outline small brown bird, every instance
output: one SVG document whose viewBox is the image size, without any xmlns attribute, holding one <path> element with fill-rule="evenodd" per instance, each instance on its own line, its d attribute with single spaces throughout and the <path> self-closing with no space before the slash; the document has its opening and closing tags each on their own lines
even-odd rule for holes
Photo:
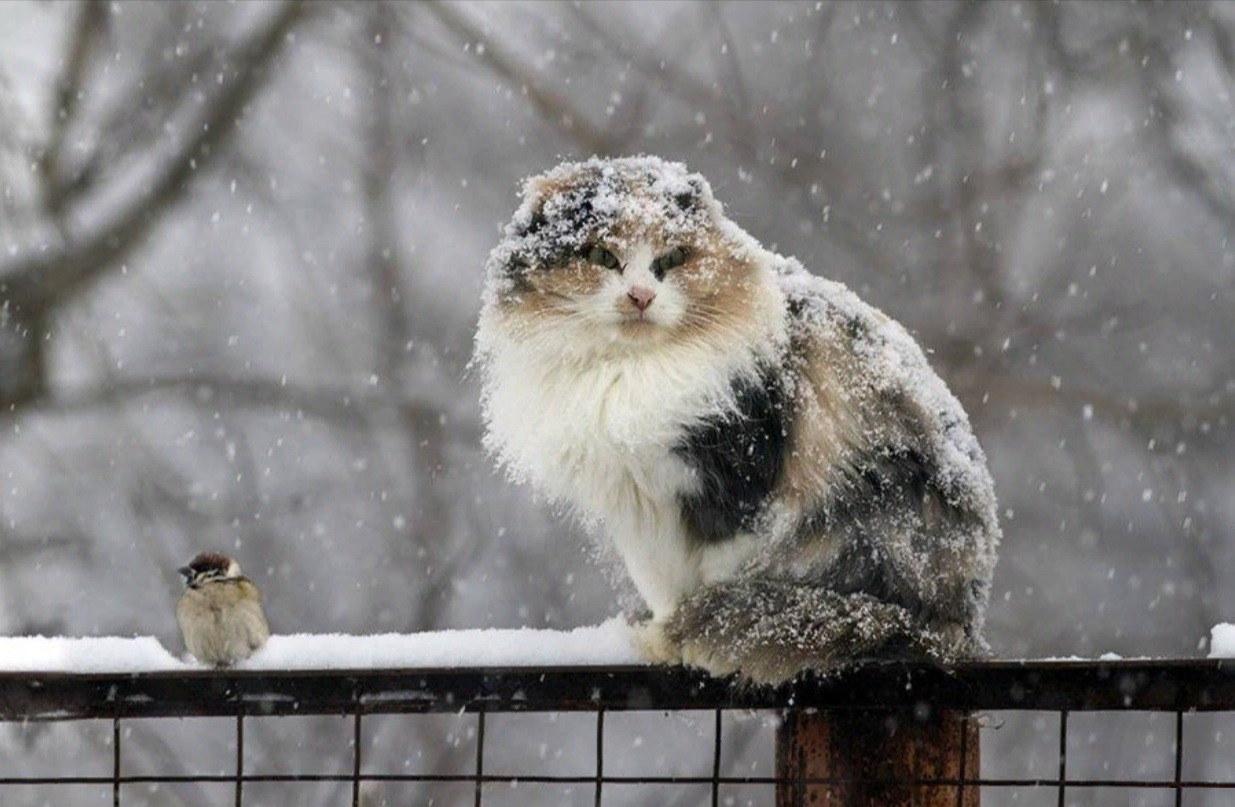
<svg viewBox="0 0 1235 807">
<path fill-rule="evenodd" d="M 177 570 L 184 578 L 186 589 L 176 605 L 176 615 L 187 650 L 199 661 L 219 667 L 226 667 L 248 657 L 265 643 L 269 634 L 268 624 L 262 608 L 260 594 L 254 583 L 242 574 L 239 563 L 233 558 L 214 552 L 203 552 L 193 558 L 188 565 Z"/>
</svg>

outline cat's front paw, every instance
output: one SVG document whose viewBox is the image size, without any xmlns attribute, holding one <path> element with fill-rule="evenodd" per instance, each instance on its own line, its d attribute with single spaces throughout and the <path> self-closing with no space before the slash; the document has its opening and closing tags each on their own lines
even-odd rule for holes
<svg viewBox="0 0 1235 807">
<path fill-rule="evenodd" d="M 632 643 L 640 657 L 649 663 L 670 665 L 683 663 L 682 648 L 666 634 L 664 622 L 653 619 L 630 626 Z"/>
<path fill-rule="evenodd" d="M 733 660 L 718 653 L 705 642 L 699 642 L 687 640 L 682 643 L 680 652 L 681 662 L 687 666 L 701 668 L 714 677 L 725 677 L 737 671 L 739 667 Z"/>
</svg>

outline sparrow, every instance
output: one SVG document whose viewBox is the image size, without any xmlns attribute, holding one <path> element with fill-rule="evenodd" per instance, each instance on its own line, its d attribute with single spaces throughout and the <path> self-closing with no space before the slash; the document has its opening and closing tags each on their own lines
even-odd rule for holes
<svg viewBox="0 0 1235 807">
<path fill-rule="evenodd" d="M 268 624 L 262 608 L 260 592 L 254 583 L 242 574 L 239 563 L 231 557 L 215 552 L 202 552 L 177 571 L 183 576 L 186 589 L 176 605 L 176 615 L 188 653 L 202 662 L 222 669 L 248 657 L 265 643 L 269 634 Z"/>
</svg>

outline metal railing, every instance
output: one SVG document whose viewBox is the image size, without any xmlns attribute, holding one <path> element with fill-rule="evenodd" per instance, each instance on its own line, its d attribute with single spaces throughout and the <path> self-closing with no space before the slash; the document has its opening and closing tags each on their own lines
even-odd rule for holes
<svg viewBox="0 0 1235 807">
<path fill-rule="evenodd" d="M 774 794 L 776 805 L 976 805 L 989 795 L 1013 788 L 1052 793 L 1061 807 L 1075 794 L 1096 789 L 1159 790 L 1176 806 L 1192 791 L 1221 794 L 1216 803 L 1235 803 L 1235 780 L 1185 775 L 1185 754 L 1212 741 L 1204 735 L 1185 744 L 1185 723 L 1206 712 L 1235 712 L 1235 660 L 1159 660 L 1151 661 L 1052 661 L 967 663 L 950 670 L 902 664 L 874 664 L 832 680 L 810 680 L 773 690 L 737 686 L 677 667 L 290 671 L 195 671 L 128 674 L 0 673 L 0 722 L 109 721 L 111 770 L 87 775 L 0 775 L 0 804 L 9 804 L 6 792 L 42 786 L 83 785 L 110 788 L 112 805 L 122 805 L 127 787 L 203 783 L 230 788 L 229 802 L 246 805 L 246 787 L 330 781 L 349 788 L 352 806 L 364 805 L 366 784 L 408 782 L 465 784 L 471 804 L 484 805 L 498 786 L 559 785 L 587 791 L 589 804 L 607 803 L 607 791 L 618 786 L 693 787 L 707 803 L 720 807 L 725 787 L 760 786 Z M 709 723 L 710 771 L 696 775 L 614 772 L 606 763 L 606 714 L 640 712 L 690 712 Z M 592 770 L 579 774 L 498 772 L 486 764 L 486 749 L 493 743 L 490 715 L 524 712 L 583 713 L 593 715 Z M 365 723 L 380 715 L 454 714 L 474 714 L 474 759 L 468 772 L 429 770 L 378 772 L 365 769 Z M 1156 713 L 1172 721 L 1166 775 L 1137 777 L 1096 776 L 1070 768 L 1070 732 L 1077 713 Z M 209 773 L 127 773 L 123 765 L 127 722 L 157 718 L 231 718 L 235 754 L 230 771 Z M 350 739 L 337 748 L 335 772 L 273 773 L 246 769 L 246 728 L 253 720 L 294 715 L 336 715 L 350 722 Z M 1058 724 L 1041 729 L 1057 742 L 1058 761 L 1049 774 L 1017 777 L 985 775 L 979 749 L 995 715 L 1024 712 L 1055 715 Z M 751 774 L 722 770 L 725 714 L 753 710 L 779 716 L 775 770 Z"/>
</svg>

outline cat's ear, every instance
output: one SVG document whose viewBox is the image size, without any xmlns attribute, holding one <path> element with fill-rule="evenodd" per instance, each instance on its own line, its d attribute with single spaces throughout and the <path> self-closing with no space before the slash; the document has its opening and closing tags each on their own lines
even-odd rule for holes
<svg viewBox="0 0 1235 807">
<path fill-rule="evenodd" d="M 561 178 L 548 174 L 540 174 L 524 179 L 521 192 L 521 202 L 509 226 L 507 236 L 522 240 L 533 239 L 538 236 L 548 223 L 544 211 L 546 202 L 554 193 L 560 191 L 563 184 Z"/>
<path fill-rule="evenodd" d="M 522 201 L 515 222 L 515 235 L 521 238 L 534 237 L 543 229 L 547 222 L 544 210 L 547 199 L 562 189 L 563 184 L 561 179 L 545 174 L 530 177 L 524 181 L 521 195 Z"/>
<path fill-rule="evenodd" d="M 547 201 L 562 184 L 560 180 L 555 181 L 548 175 L 536 175 L 525 180 L 522 187 L 520 204 L 506 228 L 505 246 L 494 250 L 489 259 L 489 270 L 514 281 L 517 287 L 521 288 L 526 284 L 525 273 L 543 260 L 544 247 L 542 236 L 549 223 L 544 210 Z"/>
<path fill-rule="evenodd" d="M 692 175 L 686 180 L 685 187 L 673 194 L 673 200 L 679 209 L 688 213 L 699 209 L 705 197 L 711 197 L 706 181 L 697 175 Z"/>
<path fill-rule="evenodd" d="M 548 174 L 540 174 L 528 178 L 524 181 L 522 191 L 522 198 L 525 204 L 529 202 L 542 204 L 545 199 L 561 186 L 561 180 L 552 177 Z"/>
<path fill-rule="evenodd" d="M 547 220 L 543 213 L 543 202 L 531 208 L 526 215 L 516 217 L 514 224 L 514 236 L 521 239 L 536 237 L 545 227 Z"/>
<path fill-rule="evenodd" d="M 689 218 L 700 217 L 718 222 L 724 218 L 723 207 L 714 197 L 711 186 L 705 178 L 698 174 L 690 174 L 671 194 L 671 204 Z"/>
</svg>

